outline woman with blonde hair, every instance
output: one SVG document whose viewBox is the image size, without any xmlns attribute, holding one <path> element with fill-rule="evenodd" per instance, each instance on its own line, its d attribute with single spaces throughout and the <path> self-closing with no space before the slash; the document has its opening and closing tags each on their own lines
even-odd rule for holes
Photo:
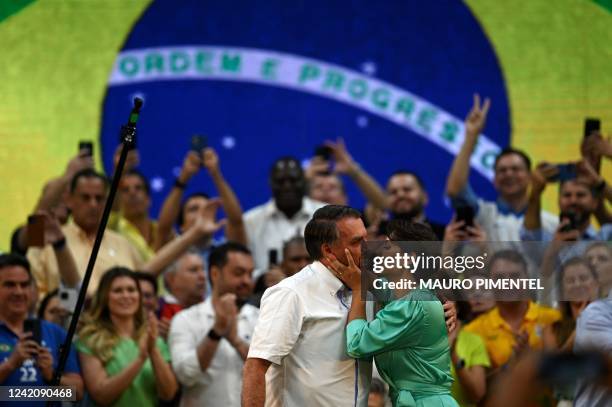
<svg viewBox="0 0 612 407">
<path fill-rule="evenodd" d="M 152 313 L 145 315 L 142 306 L 142 299 L 138 283 L 132 271 L 121 267 L 111 269 L 104 274 L 101 280 L 90 310 L 80 331 L 77 344 L 86 388 L 90 396 L 96 404 L 118 406 L 158 406 L 158 400 L 171 400 L 176 393 L 178 386 L 169 362 L 170 357 L 167 345 L 158 335 L 157 321 Z"/>
</svg>

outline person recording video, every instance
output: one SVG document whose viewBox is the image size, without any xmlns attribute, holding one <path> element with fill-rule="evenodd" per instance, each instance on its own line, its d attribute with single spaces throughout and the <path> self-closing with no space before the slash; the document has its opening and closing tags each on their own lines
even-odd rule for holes
<svg viewBox="0 0 612 407">
<path fill-rule="evenodd" d="M 591 223 L 591 218 L 595 213 L 599 205 L 600 195 L 592 177 L 586 175 L 589 164 L 585 160 L 573 166 L 569 165 L 554 165 L 546 163 L 540 163 L 532 173 L 531 182 L 532 186 L 523 226 L 520 233 L 522 241 L 538 241 L 546 243 L 556 243 L 547 245 L 543 254 L 538 253 L 532 255 L 540 258 L 535 259 L 538 264 L 542 263 L 542 274 L 546 277 L 552 275 L 559 265 L 572 257 L 581 256 L 587 249 L 586 241 L 606 241 L 612 239 L 612 224 L 608 223 L 602 225 L 597 231 Z M 542 195 L 548 184 L 559 181 L 558 205 L 560 214 L 560 220 L 554 234 L 542 228 L 540 213 Z M 564 242 L 578 242 L 578 244 L 561 244 Z"/>
<path fill-rule="evenodd" d="M 1 254 L 0 259 L 0 361 L 0 386 L 46 386 L 53 378 L 54 372 L 58 362 L 60 345 L 65 341 L 66 333 L 61 327 L 42 319 L 32 319 L 28 317 L 32 292 L 30 288 L 32 277 L 28 261 L 22 256 L 15 254 Z M 60 381 L 60 385 L 71 386 L 75 389 L 78 399 L 82 398 L 83 392 L 83 383 L 75 351 L 72 349 L 68 357 L 65 372 Z"/>
</svg>

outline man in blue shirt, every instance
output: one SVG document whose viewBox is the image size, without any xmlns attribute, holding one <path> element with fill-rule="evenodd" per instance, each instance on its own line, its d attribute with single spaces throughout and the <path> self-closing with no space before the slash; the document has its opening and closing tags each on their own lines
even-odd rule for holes
<svg viewBox="0 0 612 407">
<path fill-rule="evenodd" d="M 0 260 L 0 386 L 42 386 L 51 384 L 59 356 L 59 348 L 65 339 L 66 333 L 63 329 L 54 324 L 40 320 L 40 344 L 33 340 L 32 332 L 24 332 L 24 322 L 28 317 L 28 310 L 32 300 L 31 275 L 29 264 L 24 257 L 14 254 L 1 254 Z M 76 391 L 78 399 L 83 393 L 83 384 L 75 351 L 71 350 L 60 384 L 64 386 L 72 386 Z"/>
</svg>

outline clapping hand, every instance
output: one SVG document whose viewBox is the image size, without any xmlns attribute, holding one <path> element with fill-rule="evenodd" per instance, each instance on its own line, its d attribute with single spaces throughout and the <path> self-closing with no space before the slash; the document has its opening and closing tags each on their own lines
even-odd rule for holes
<svg viewBox="0 0 612 407">
<path fill-rule="evenodd" d="M 233 327 L 236 321 L 238 313 L 238 308 L 236 302 L 237 296 L 232 293 L 226 293 L 220 297 L 218 301 L 213 301 L 213 308 L 215 312 L 215 320 L 213 330 L 219 335 L 224 337 L 230 334 Z"/>
</svg>

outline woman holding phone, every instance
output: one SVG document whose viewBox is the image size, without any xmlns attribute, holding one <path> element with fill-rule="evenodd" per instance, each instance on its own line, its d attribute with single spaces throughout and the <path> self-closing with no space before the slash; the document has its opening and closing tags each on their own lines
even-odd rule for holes
<svg viewBox="0 0 612 407">
<path fill-rule="evenodd" d="M 109 269 L 102 277 L 87 319 L 80 331 L 77 346 L 81 363 L 83 376 L 88 393 L 96 404 L 118 406 L 158 406 L 158 400 L 172 400 L 178 388 L 177 382 L 169 362 L 169 353 L 166 343 L 158 336 L 157 321 L 152 313 L 145 315 L 142 306 L 142 300 L 138 282 L 131 270 L 120 267 Z"/>
<path fill-rule="evenodd" d="M 395 291 L 395 299 L 383 305 L 373 321 L 367 323 L 365 302 L 361 297 L 361 272 L 347 249 L 345 265 L 332 255 L 324 260 L 325 265 L 354 292 L 346 326 L 347 341 L 347 354 L 356 359 L 373 356 L 378 370 L 389 386 L 391 399 L 394 407 L 403 406 L 427 407 L 431 406 L 454 407 L 458 405 L 451 395 L 452 376 L 450 370 L 451 361 L 448 338 L 443 306 L 434 293 L 428 290 Z M 392 221 L 389 225 L 388 233 L 390 241 L 437 241 L 436 237 L 428 226 L 422 224 L 403 221 Z"/>
</svg>

